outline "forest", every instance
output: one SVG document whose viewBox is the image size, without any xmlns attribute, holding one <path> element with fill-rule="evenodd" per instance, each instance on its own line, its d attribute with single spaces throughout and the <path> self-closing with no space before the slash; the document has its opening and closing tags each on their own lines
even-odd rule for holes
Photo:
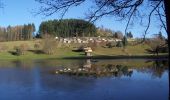
<svg viewBox="0 0 170 100">
<path fill-rule="evenodd" d="M 43 36 L 48 35 L 52 36 L 53 37 L 61 37 L 65 38 L 70 37 L 94 37 L 98 36 L 105 37 L 111 37 L 115 38 L 122 39 L 124 35 L 123 34 L 121 31 L 114 31 L 110 29 L 102 27 L 96 27 L 94 24 L 84 20 L 80 19 L 62 19 L 58 20 L 57 19 L 53 20 L 50 20 L 41 22 L 39 29 L 36 33 L 35 31 L 36 31 L 34 23 L 21 25 L 12 26 L 10 25 L 7 27 L 0 27 L 0 41 L 13 41 L 30 40 L 34 38 L 43 38 Z M 127 36 L 125 37 L 129 38 L 133 38 L 133 36 L 131 32 L 130 32 L 126 34 Z M 37 34 L 34 34 L 35 33 Z"/>
<path fill-rule="evenodd" d="M 63 19 L 59 20 L 51 20 L 45 21 L 41 23 L 39 28 L 39 32 L 41 36 L 45 34 L 48 34 L 53 36 L 64 37 L 82 37 L 86 36 L 91 37 L 89 36 L 94 36 L 98 35 L 96 33 L 96 29 L 95 25 L 87 21 L 79 19 Z"/>
<path fill-rule="evenodd" d="M 31 40 L 33 37 L 33 32 L 35 32 L 35 26 L 32 22 L 32 24 L 19 25 L 15 26 L 1 27 L 0 28 L 0 41 L 11 41 L 26 40 Z"/>
</svg>

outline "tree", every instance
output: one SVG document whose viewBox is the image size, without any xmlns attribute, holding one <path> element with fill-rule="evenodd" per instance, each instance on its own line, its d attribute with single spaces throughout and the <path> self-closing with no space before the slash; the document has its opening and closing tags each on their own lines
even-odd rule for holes
<svg viewBox="0 0 170 100">
<path fill-rule="evenodd" d="M 87 36 L 96 36 L 96 29 L 95 25 L 89 22 L 83 20 L 77 19 L 63 19 L 61 20 L 51 20 L 42 22 L 40 25 L 39 31 L 40 35 L 48 34 L 52 36 L 65 37 L 72 37 L 77 36 L 75 37 L 80 36 L 80 37 Z"/>
<path fill-rule="evenodd" d="M 153 53 L 159 55 L 157 54 L 162 52 L 163 54 L 162 50 L 163 51 L 167 48 L 166 45 L 166 41 L 164 39 L 160 39 L 162 38 L 155 36 L 157 37 L 155 37 L 151 40 L 150 41 L 148 44 L 150 47 L 151 48 L 146 50 L 150 53 Z"/>
<path fill-rule="evenodd" d="M 161 24 L 162 22 L 161 26 L 167 31 L 168 40 L 170 44 L 170 13 L 168 10 L 170 3 L 168 0 L 94 0 L 93 5 L 94 6 L 92 10 L 90 11 L 88 11 L 87 18 L 91 21 L 95 21 L 100 18 L 104 16 L 110 15 L 115 16 L 121 19 L 122 20 L 127 20 L 127 24 L 125 29 L 125 33 L 127 33 L 127 30 L 130 23 L 133 22 L 133 19 L 138 18 L 143 18 L 143 16 L 148 19 L 147 26 L 145 30 L 144 37 L 145 39 L 145 35 L 146 35 L 151 23 L 152 16 L 157 17 L 155 16 L 159 17 Z M 78 6 L 88 0 L 34 0 L 42 4 L 42 6 L 39 11 L 38 13 L 45 14 L 43 15 L 49 16 L 57 12 L 62 12 L 61 14 L 62 16 L 67 12 L 70 7 L 77 6 Z M 142 11 L 144 10 L 140 8 L 143 6 L 146 6 L 147 11 Z"/>
<path fill-rule="evenodd" d="M 133 36 L 131 32 L 129 32 L 125 35 L 127 35 L 127 38 L 133 38 Z"/>
<path fill-rule="evenodd" d="M 120 31 L 118 31 L 114 33 L 113 36 L 115 38 L 119 39 L 123 39 L 123 33 Z"/>
<path fill-rule="evenodd" d="M 159 34 L 155 34 L 155 38 L 158 38 L 162 40 L 165 40 L 165 37 L 163 36 L 161 32 L 157 33 Z"/>
<path fill-rule="evenodd" d="M 113 36 L 114 32 L 110 29 L 102 27 L 98 27 L 97 30 L 97 35 L 104 37 L 109 37 Z"/>
<path fill-rule="evenodd" d="M 30 24 L 26 25 L 26 24 L 24 25 L 10 26 L 10 25 L 7 27 L 0 27 L 0 37 L 1 35 L 0 41 L 13 41 L 24 40 L 28 40 L 32 39 L 33 36 L 32 35 L 35 30 L 35 28 L 34 24 Z"/>
<path fill-rule="evenodd" d="M 127 37 L 125 35 L 122 40 L 123 45 L 125 48 L 128 44 Z"/>
</svg>

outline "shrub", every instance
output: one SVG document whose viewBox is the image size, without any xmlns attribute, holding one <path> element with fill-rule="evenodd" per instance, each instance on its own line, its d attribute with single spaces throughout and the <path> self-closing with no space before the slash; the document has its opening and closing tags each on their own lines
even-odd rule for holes
<svg viewBox="0 0 170 100">
<path fill-rule="evenodd" d="M 49 54 L 50 55 L 55 53 L 58 43 L 56 43 L 58 42 L 54 39 L 47 38 L 43 40 L 43 45 L 42 52 L 46 53 L 44 54 Z"/>
<path fill-rule="evenodd" d="M 116 46 L 115 42 L 109 42 L 105 45 L 109 48 L 111 48 Z"/>
<path fill-rule="evenodd" d="M 14 48 L 16 51 L 16 55 L 24 55 L 28 49 L 29 48 L 28 44 L 22 44 L 19 46 L 14 46 Z"/>
<path fill-rule="evenodd" d="M 150 46 L 150 49 L 146 50 L 150 53 L 157 54 L 157 56 L 159 52 L 160 53 L 167 52 L 168 46 L 166 45 L 166 41 L 159 38 L 155 38 L 149 41 L 151 42 L 147 44 Z"/>
<path fill-rule="evenodd" d="M 120 41 L 118 41 L 116 45 L 116 47 L 123 47 L 123 43 Z"/>
<path fill-rule="evenodd" d="M 122 40 L 123 46 L 127 46 L 128 44 L 127 37 L 125 35 Z"/>
<path fill-rule="evenodd" d="M 15 46 L 16 54 L 17 55 L 23 55 L 24 54 L 20 47 L 18 45 L 16 48 Z"/>
<path fill-rule="evenodd" d="M 77 52 L 83 52 L 85 47 L 87 46 L 84 45 L 82 45 L 77 48 Z"/>
</svg>

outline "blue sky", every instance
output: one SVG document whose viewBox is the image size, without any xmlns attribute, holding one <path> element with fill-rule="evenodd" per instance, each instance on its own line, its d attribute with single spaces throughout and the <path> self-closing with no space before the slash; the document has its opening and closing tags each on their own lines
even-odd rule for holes
<svg viewBox="0 0 170 100">
<path fill-rule="evenodd" d="M 4 8 L 2 9 L 0 9 L 0 26 L 6 27 L 9 25 L 13 26 L 16 25 L 21 25 L 30 23 L 34 23 L 36 27 L 37 31 L 41 22 L 44 21 L 52 19 L 56 19 L 60 18 L 59 15 L 60 14 L 55 14 L 49 17 L 45 17 L 41 15 L 34 16 L 34 15 L 32 12 L 36 11 L 40 6 L 39 3 L 38 3 L 33 0 L 2 0 L 2 1 L 4 4 Z M 124 20 L 124 22 L 116 21 L 113 16 L 111 18 L 111 16 L 109 17 L 105 17 L 101 19 L 96 22 L 95 23 L 96 26 L 102 26 L 106 28 L 109 28 L 115 31 L 121 30 L 120 31 L 124 32 L 126 23 Z M 88 2 L 78 7 L 74 7 L 70 9 L 64 17 L 65 18 L 85 18 L 85 12 L 89 10 L 86 9 L 90 7 L 89 2 Z M 134 37 L 141 37 L 144 30 L 144 27 L 134 23 L 134 25 L 129 27 L 129 31 L 130 31 L 133 33 Z M 154 21 L 153 19 L 151 27 L 149 31 L 148 37 L 153 36 L 152 34 L 155 34 L 159 32 L 160 30 L 158 25 L 155 24 L 158 23 L 155 19 Z M 166 36 L 166 32 L 162 31 L 164 36 Z"/>
</svg>

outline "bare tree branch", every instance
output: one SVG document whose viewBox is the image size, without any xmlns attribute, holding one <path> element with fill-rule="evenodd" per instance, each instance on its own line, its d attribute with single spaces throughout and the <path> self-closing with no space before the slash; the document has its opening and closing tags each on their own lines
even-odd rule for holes
<svg viewBox="0 0 170 100">
<path fill-rule="evenodd" d="M 159 6 L 156 10 L 156 11 L 158 14 L 160 20 L 162 24 L 162 27 L 166 30 L 164 31 L 168 32 L 167 29 L 166 24 L 165 26 L 165 21 L 163 21 L 162 16 L 161 12 L 160 14 L 160 9 Z"/>
<path fill-rule="evenodd" d="M 70 7 L 77 6 L 84 2 L 86 0 L 34 0 L 42 4 L 42 6 L 40 8 L 39 12 L 36 13 L 36 15 L 38 14 L 42 14 L 46 16 L 50 16 L 55 13 L 57 12 L 61 12 L 62 17 L 63 17 Z"/>
<path fill-rule="evenodd" d="M 157 6 L 153 6 L 153 8 L 149 14 L 148 18 L 148 22 L 147 26 L 145 30 L 143 39 L 145 40 L 146 35 L 151 23 L 151 20 L 153 12 L 157 9 L 155 8 L 158 8 L 162 1 L 163 0 L 161 0 L 155 5 Z"/>
<path fill-rule="evenodd" d="M 125 36 L 127 34 L 127 30 L 132 17 L 135 12 L 137 7 L 135 7 L 129 17 L 125 30 Z M 129 13 L 130 13 L 130 12 L 129 11 Z"/>
<path fill-rule="evenodd" d="M 143 19 L 143 15 L 141 16 L 141 12 L 142 14 L 144 13 L 143 11 L 139 10 L 145 3 L 147 0 L 96 0 L 92 0 L 93 4 L 93 8 L 91 9 L 89 9 L 89 13 L 85 14 L 87 15 L 86 17 L 89 21 L 94 22 L 99 19 L 105 16 L 115 16 L 121 20 L 127 20 L 127 23 L 125 29 L 125 35 L 127 32 L 129 24 L 134 20 L 131 19 L 141 18 L 141 23 Z M 60 12 L 62 17 L 65 15 L 65 14 L 69 9 L 70 8 L 74 6 L 78 6 L 88 0 L 34 0 L 42 4 L 42 6 L 38 14 L 44 14 L 42 15 L 48 16 L 52 15 L 52 14 Z M 147 2 L 151 4 L 149 6 L 152 8 L 147 10 L 150 10 L 146 13 L 148 13 L 148 22 L 146 28 L 144 32 L 144 39 L 150 27 L 152 16 L 156 11 L 162 24 L 164 28 L 164 29 L 168 30 L 164 27 L 166 26 L 163 22 L 162 17 L 165 17 L 164 14 L 160 13 L 160 10 L 157 10 L 158 7 L 164 11 L 165 11 L 165 7 L 164 6 L 160 7 L 161 2 L 163 5 L 164 0 L 148 0 L 149 1 Z"/>
</svg>

